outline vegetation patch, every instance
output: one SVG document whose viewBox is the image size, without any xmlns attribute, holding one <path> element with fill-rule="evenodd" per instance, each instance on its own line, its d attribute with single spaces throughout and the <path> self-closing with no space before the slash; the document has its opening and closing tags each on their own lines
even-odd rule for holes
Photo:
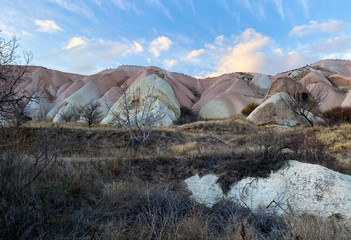
<svg viewBox="0 0 351 240">
<path fill-rule="evenodd" d="M 94 238 L 107 239 L 111 238 L 134 239 L 187 239 L 191 238 L 218 239 L 242 238 L 249 239 L 283 239 L 287 236 L 304 237 L 308 236 L 307 228 L 313 228 L 313 234 L 328 234 L 323 230 L 333 231 L 339 229 L 334 236 L 341 237 L 345 235 L 347 221 L 342 218 L 337 220 L 333 218 L 322 220 L 315 216 L 308 218 L 290 215 L 280 217 L 263 212 L 254 213 L 234 202 L 223 201 L 209 208 L 194 202 L 184 184 L 183 180 L 196 174 L 216 174 L 223 191 L 227 192 L 231 185 L 245 177 L 268 177 L 272 171 L 277 171 L 290 159 L 318 163 L 338 171 L 351 174 L 349 165 L 341 167 L 329 151 L 329 145 L 323 139 L 330 139 L 329 134 L 351 133 L 351 128 L 347 123 L 334 127 L 295 128 L 291 131 L 282 132 L 269 127 L 257 127 L 245 121 L 244 117 L 236 117 L 232 119 L 204 121 L 177 126 L 163 127 L 153 129 L 149 139 L 137 150 L 130 146 L 127 132 L 116 127 L 94 125 L 90 128 L 85 124 L 63 123 L 54 127 L 53 123 L 33 122 L 17 128 L 1 128 L 1 159 L 16 160 L 7 173 L 15 169 L 14 174 L 1 174 L 2 178 L 0 232 L 4 239 L 19 238 Z M 51 166 L 32 181 L 20 174 L 27 171 L 37 156 L 58 156 Z M 27 176 L 35 176 L 35 171 Z M 343 143 L 342 137 L 337 142 Z"/>
<path fill-rule="evenodd" d="M 193 141 L 191 142 L 189 142 L 185 144 L 177 145 L 171 147 L 173 148 L 171 148 L 174 154 L 178 155 L 182 155 L 187 154 L 191 151 L 196 149 L 197 147 L 197 142 Z"/>
<path fill-rule="evenodd" d="M 344 123 L 351 123 L 351 107 L 336 107 L 329 110 L 324 113 L 324 116 L 327 121 L 329 125 L 334 125 Z"/>
<path fill-rule="evenodd" d="M 247 105 L 241 112 L 245 117 L 246 115 L 246 117 L 250 115 L 250 113 L 256 109 L 259 105 L 260 104 L 255 103 L 251 103 Z"/>
</svg>

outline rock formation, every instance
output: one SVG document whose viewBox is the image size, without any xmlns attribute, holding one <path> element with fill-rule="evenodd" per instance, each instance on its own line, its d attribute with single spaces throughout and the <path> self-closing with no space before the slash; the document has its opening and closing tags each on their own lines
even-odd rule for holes
<svg viewBox="0 0 351 240">
<path fill-rule="evenodd" d="M 319 105 L 319 110 L 323 112 L 337 106 L 351 106 L 351 94 L 348 90 L 351 86 L 351 61 L 343 60 L 324 60 L 308 66 L 271 76 L 258 73 L 232 73 L 213 78 L 197 79 L 183 74 L 166 71 L 157 67 L 123 66 L 113 69 L 105 70 L 90 76 L 60 72 L 40 67 L 29 67 L 28 82 L 20 86 L 24 91 L 37 91 L 40 98 L 29 102 L 25 113 L 35 120 L 47 119 L 57 122 L 63 121 L 62 116 L 75 112 L 76 108 L 97 101 L 105 123 L 114 121 L 108 111 L 112 106 L 116 107 L 121 96 L 131 87 L 154 75 L 158 80 L 168 84 L 166 92 L 180 107 L 184 106 L 199 114 L 203 118 L 227 118 L 240 113 L 243 108 L 252 102 L 265 104 L 265 108 L 272 105 L 272 100 L 269 105 L 264 103 L 278 92 L 285 92 L 299 98 L 311 93 L 312 95 L 320 89 L 324 89 L 326 93 L 326 99 Z M 174 116 L 169 112 L 168 120 L 159 124 L 169 124 L 179 116 L 178 110 L 164 98 L 156 104 L 160 107 L 166 107 L 173 112 Z M 282 120 L 284 116 L 294 116 L 288 113 L 280 113 L 275 111 L 287 111 L 285 107 L 280 106 L 273 111 L 283 122 L 295 122 L 296 119 L 290 119 Z M 260 120 L 258 124 L 277 121 Z M 162 95 L 160 88 L 157 92 Z M 251 119 L 254 123 L 257 119 Z"/>
<path fill-rule="evenodd" d="M 140 79 L 140 81 L 136 82 L 129 87 L 124 94 L 124 96 L 119 98 L 111 108 L 107 116 L 103 119 L 101 123 L 106 124 L 113 122 L 117 118 L 121 118 L 125 120 L 132 115 L 134 115 L 138 121 L 144 117 L 148 118 L 154 117 L 158 118 L 162 116 L 155 125 L 161 125 L 165 126 L 172 125 L 174 121 L 178 119 L 180 115 L 180 106 L 176 98 L 172 88 L 165 80 L 154 74 L 147 77 Z M 128 112 L 130 116 L 125 116 Z M 149 106 L 150 103 L 154 103 Z"/>
<path fill-rule="evenodd" d="M 194 176 L 185 180 L 185 182 L 197 201 L 210 207 L 221 200 L 226 199 L 238 202 L 245 207 L 249 207 L 253 211 L 265 211 L 274 212 L 280 214 L 291 211 L 298 214 L 313 214 L 326 217 L 337 214 L 350 218 L 351 214 L 349 210 L 351 207 L 351 176 L 342 174 L 316 164 L 303 163 L 291 160 L 281 169 L 266 178 L 255 178 L 249 177 L 241 180 L 231 186 L 229 192 L 225 196 L 221 191 L 220 187 L 216 182 L 219 178 L 214 175 L 205 175 L 201 178 Z"/>
<path fill-rule="evenodd" d="M 292 126 L 301 125 L 309 125 L 306 119 L 296 113 L 291 107 L 288 103 L 290 100 L 288 94 L 284 92 L 278 92 L 266 100 L 255 109 L 247 118 L 251 122 L 255 123 L 257 125 L 273 124 L 282 125 Z M 309 113 L 308 119 L 309 118 L 315 123 L 321 122 L 323 120 L 313 115 L 313 113 Z"/>
</svg>

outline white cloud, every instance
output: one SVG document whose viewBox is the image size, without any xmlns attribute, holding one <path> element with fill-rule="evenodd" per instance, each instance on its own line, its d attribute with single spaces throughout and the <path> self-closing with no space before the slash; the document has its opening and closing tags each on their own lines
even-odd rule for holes
<svg viewBox="0 0 351 240">
<path fill-rule="evenodd" d="M 247 29 L 239 36 L 235 36 L 231 37 L 231 45 L 224 45 L 213 49 L 208 47 L 202 59 L 210 59 L 211 62 L 217 62 L 216 70 L 209 73 L 205 71 L 199 73 L 197 74 L 203 76 L 204 72 L 209 74 L 206 75 L 211 77 L 233 72 L 259 72 L 269 74 L 273 74 L 302 66 L 310 63 L 313 58 L 309 49 L 293 51 L 284 54 L 284 50 L 280 48 L 274 47 L 274 41 L 269 37 L 257 32 L 253 29 Z M 225 42 L 228 42 L 228 39 L 224 38 Z M 211 48 L 213 45 L 208 44 Z M 200 64 L 204 64 L 202 60 Z M 272 50 L 269 51 L 270 47 Z"/>
<path fill-rule="evenodd" d="M 105 61 L 109 61 L 110 60 L 114 57 L 121 54 L 125 54 L 128 51 L 132 51 L 127 45 L 118 43 L 104 43 L 101 47 L 107 48 L 111 49 L 109 51 L 101 55 L 101 59 Z"/>
<path fill-rule="evenodd" d="M 313 61 L 313 57 L 312 56 L 307 54 L 307 55 L 300 51 L 293 51 L 286 53 L 284 53 L 282 49 L 276 49 L 272 52 L 275 54 L 267 56 L 267 60 L 263 72 L 270 74 L 274 74 L 285 71 L 301 67 L 312 62 Z"/>
<path fill-rule="evenodd" d="M 252 9 L 252 4 L 251 6 L 250 0 L 234 0 L 235 4 L 246 8 L 250 10 Z"/>
<path fill-rule="evenodd" d="M 86 43 L 86 42 L 83 38 L 79 37 L 75 37 L 70 39 L 68 44 L 63 48 L 67 50 L 74 48 L 85 45 Z"/>
<path fill-rule="evenodd" d="M 261 52 L 272 40 L 268 37 L 256 32 L 254 29 L 246 29 L 241 35 L 239 39 L 239 43 L 234 46 L 231 50 L 229 54 L 222 56 L 217 67 L 217 72 L 213 75 L 218 75 L 230 72 L 237 72 L 241 71 L 244 72 L 259 71 L 263 71 L 267 57 L 264 53 Z"/>
<path fill-rule="evenodd" d="M 309 18 L 309 11 L 308 0 L 299 0 L 299 1 L 303 8 L 305 13 L 306 17 Z"/>
<path fill-rule="evenodd" d="M 297 36 L 301 37 L 305 35 L 309 35 L 319 33 L 336 33 L 341 32 L 344 27 L 344 23 L 342 21 L 334 20 L 329 20 L 326 22 L 319 23 L 318 21 L 310 21 L 309 24 L 304 25 L 296 26 L 290 31 L 289 35 L 292 36 Z"/>
<path fill-rule="evenodd" d="M 143 47 L 142 46 L 142 45 L 135 41 L 133 42 L 134 46 L 134 49 L 135 53 L 139 53 L 144 51 Z"/>
<path fill-rule="evenodd" d="M 214 43 L 217 45 L 222 46 L 223 44 L 224 39 L 224 35 L 219 35 L 221 36 L 216 37 Z"/>
<path fill-rule="evenodd" d="M 205 44 L 205 47 L 208 49 L 213 50 L 217 49 L 215 48 L 217 47 L 212 44 Z"/>
<path fill-rule="evenodd" d="M 159 37 L 150 43 L 149 48 L 149 52 L 151 52 L 154 56 L 155 57 L 159 57 L 161 51 L 167 51 L 170 47 L 172 43 L 172 41 L 168 38 L 164 36 L 160 36 L 162 37 Z"/>
<path fill-rule="evenodd" d="M 64 47 L 57 53 L 54 55 L 59 55 L 63 57 L 68 64 L 66 71 L 68 71 L 86 74 L 90 74 L 95 73 L 101 69 L 101 65 L 110 64 L 108 65 L 116 66 L 122 62 L 126 57 L 138 54 L 142 52 L 143 50 L 142 46 L 136 41 L 130 41 L 126 39 L 122 42 L 117 42 L 108 40 L 100 39 L 89 39 L 85 37 L 77 37 L 70 39 L 69 43 Z"/>
<path fill-rule="evenodd" d="M 69 11 L 83 15 L 91 19 L 95 19 L 95 16 L 93 10 L 90 9 L 87 4 L 86 1 L 81 1 L 63 0 L 50 0 L 50 1 L 55 3 L 61 7 Z"/>
<path fill-rule="evenodd" d="M 170 14 L 170 11 L 164 6 L 160 0 L 146 0 L 146 2 L 150 5 L 152 5 L 159 9 L 170 21 L 173 21 L 173 19 Z"/>
<path fill-rule="evenodd" d="M 308 48 L 311 53 L 315 53 L 316 54 L 318 53 L 322 55 L 326 53 L 331 54 L 329 53 L 339 54 L 351 49 L 351 36 L 346 36 L 348 37 L 338 37 L 330 38 L 322 42 L 319 42 L 312 45 Z"/>
<path fill-rule="evenodd" d="M 274 49 L 273 52 L 274 55 L 279 56 L 283 55 L 282 49 L 278 48 L 276 49 Z"/>
<path fill-rule="evenodd" d="M 129 11 L 129 10 L 133 10 L 135 12 L 139 14 L 140 12 L 139 8 L 138 10 L 135 4 L 133 3 L 131 3 L 127 0 L 112 0 L 112 1 L 116 6 L 122 10 Z"/>
<path fill-rule="evenodd" d="M 101 0 L 91 0 L 93 3 L 99 6 L 101 6 L 102 3 Z"/>
<path fill-rule="evenodd" d="M 126 10 L 130 8 L 131 4 L 128 2 L 124 0 L 112 0 L 113 3 L 119 8 L 123 10 Z"/>
<path fill-rule="evenodd" d="M 258 16 L 262 19 L 266 19 L 266 13 L 263 5 L 259 4 L 257 6 L 257 10 L 256 10 L 258 14 Z"/>
<path fill-rule="evenodd" d="M 285 19 L 285 16 L 283 6 L 283 0 L 273 0 L 273 1 L 276 6 L 278 12 L 282 18 L 283 19 Z"/>
<path fill-rule="evenodd" d="M 52 33 L 59 31 L 62 31 L 63 29 L 58 26 L 54 21 L 48 20 L 35 20 L 35 24 L 40 27 L 35 31 L 43 32 Z"/>
<path fill-rule="evenodd" d="M 164 65 L 166 69 L 169 69 L 176 65 L 178 62 L 177 60 L 171 59 L 167 59 L 165 60 L 164 61 Z"/>
<path fill-rule="evenodd" d="M 197 50 L 194 50 L 189 53 L 185 58 L 186 60 L 190 60 L 205 53 L 205 49 L 201 49 Z"/>
</svg>

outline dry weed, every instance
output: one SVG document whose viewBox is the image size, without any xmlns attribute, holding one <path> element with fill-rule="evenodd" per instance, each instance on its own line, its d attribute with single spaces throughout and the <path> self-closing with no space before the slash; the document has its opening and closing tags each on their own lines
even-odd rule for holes
<svg viewBox="0 0 351 240">
<path fill-rule="evenodd" d="M 185 144 L 177 145 L 171 147 L 172 152 L 177 155 L 183 155 L 187 154 L 191 151 L 196 149 L 197 147 L 197 142 L 193 141 L 192 141 Z"/>
<path fill-rule="evenodd" d="M 324 128 L 319 132 L 318 136 L 321 140 L 327 147 L 327 151 L 331 153 L 345 153 L 351 150 L 351 124 L 341 124 L 340 126 L 334 127 Z"/>
</svg>

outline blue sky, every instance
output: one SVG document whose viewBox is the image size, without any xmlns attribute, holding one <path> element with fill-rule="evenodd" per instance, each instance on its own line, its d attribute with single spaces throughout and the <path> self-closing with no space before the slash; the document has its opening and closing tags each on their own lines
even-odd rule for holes
<svg viewBox="0 0 351 240">
<path fill-rule="evenodd" d="M 32 64 L 63 71 L 87 74 L 91 74 L 107 68 L 115 68 L 121 65 L 157 66 L 170 71 L 179 72 L 198 77 L 212 76 L 235 71 L 246 71 L 273 74 L 309 64 L 322 59 L 329 58 L 351 59 L 351 3 L 347 0 L 173 0 L 11 0 L 0 0 L 0 22 L 1 36 L 8 39 L 14 34 L 20 38 L 21 50 L 30 50 L 34 56 Z"/>
</svg>

